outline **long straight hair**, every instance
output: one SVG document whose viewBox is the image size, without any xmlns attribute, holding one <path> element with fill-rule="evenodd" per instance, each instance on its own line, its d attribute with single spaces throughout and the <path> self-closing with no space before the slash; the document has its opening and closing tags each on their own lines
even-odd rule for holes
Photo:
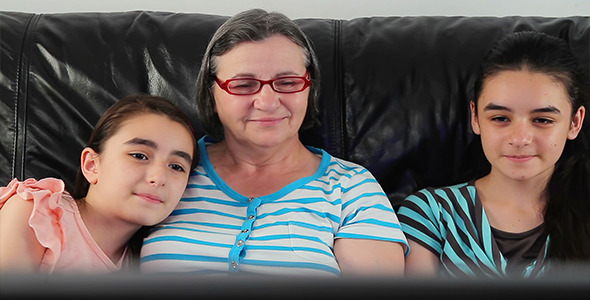
<svg viewBox="0 0 590 300">
<path fill-rule="evenodd" d="M 562 154 L 556 163 L 555 168 L 546 188 L 547 205 L 544 212 L 544 229 L 549 237 L 548 257 L 554 262 L 571 264 L 577 261 L 590 261 L 590 166 L 588 136 L 582 130 L 574 140 L 567 140 Z M 488 53 L 481 68 L 481 74 L 475 83 L 474 100 L 476 105 L 486 80 L 502 71 L 526 70 L 532 72 L 546 74 L 562 84 L 566 88 L 572 108 L 572 117 L 581 106 L 588 108 L 590 99 L 589 84 L 579 63 L 564 40 L 539 32 L 518 32 L 509 35 L 498 41 Z"/>
</svg>

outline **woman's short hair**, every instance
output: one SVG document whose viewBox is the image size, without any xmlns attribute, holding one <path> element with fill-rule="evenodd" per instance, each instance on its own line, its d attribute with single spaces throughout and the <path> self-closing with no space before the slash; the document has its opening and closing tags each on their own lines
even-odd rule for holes
<svg viewBox="0 0 590 300">
<path fill-rule="evenodd" d="M 239 44 L 246 41 L 260 41 L 277 34 L 280 34 L 288 38 L 303 49 L 306 68 L 312 81 L 309 94 L 307 111 L 301 129 L 307 129 L 317 124 L 319 111 L 318 104 L 320 80 L 320 74 L 318 62 L 309 40 L 296 23 L 281 13 L 267 11 L 260 9 L 252 9 L 237 14 L 229 19 L 218 28 L 210 41 L 203 58 L 197 81 L 196 103 L 199 120 L 206 134 L 220 141 L 224 138 L 223 126 L 215 111 L 215 102 L 212 91 L 217 70 L 217 58 L 229 51 Z"/>
</svg>

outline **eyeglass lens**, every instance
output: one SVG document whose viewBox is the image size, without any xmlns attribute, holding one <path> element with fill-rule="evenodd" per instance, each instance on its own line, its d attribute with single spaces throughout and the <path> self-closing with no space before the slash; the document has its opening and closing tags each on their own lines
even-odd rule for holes
<svg viewBox="0 0 590 300">
<path fill-rule="evenodd" d="M 251 94 L 256 93 L 262 88 L 263 82 L 253 79 L 235 79 L 227 81 L 227 88 L 231 93 L 240 94 Z M 298 92 L 304 89 L 306 81 L 302 78 L 290 77 L 286 77 L 284 78 L 280 78 L 273 80 L 269 83 L 274 91 L 282 93 L 289 93 Z"/>
</svg>

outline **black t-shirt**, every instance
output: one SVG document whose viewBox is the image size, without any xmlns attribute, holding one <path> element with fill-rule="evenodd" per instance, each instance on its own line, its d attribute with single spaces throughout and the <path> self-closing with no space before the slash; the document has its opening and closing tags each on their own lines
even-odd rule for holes
<svg viewBox="0 0 590 300">
<path fill-rule="evenodd" d="M 509 274 L 512 273 L 519 275 L 525 267 L 534 261 L 538 256 L 546 240 L 546 233 L 544 233 L 544 223 L 530 230 L 520 233 L 512 233 L 499 230 L 492 227 L 492 233 L 501 253 L 502 253 L 507 260 L 507 270 Z"/>
</svg>

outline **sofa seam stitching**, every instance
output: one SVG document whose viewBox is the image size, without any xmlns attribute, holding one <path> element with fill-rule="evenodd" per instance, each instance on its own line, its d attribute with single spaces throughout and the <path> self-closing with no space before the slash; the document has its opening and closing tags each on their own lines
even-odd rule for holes
<svg viewBox="0 0 590 300">
<path fill-rule="evenodd" d="M 13 142 L 13 149 L 12 168 L 11 173 L 13 178 L 17 178 L 24 179 L 25 150 L 26 138 L 26 116 L 28 97 L 28 79 L 29 61 L 28 54 L 29 50 L 33 24 L 35 22 L 39 19 L 40 15 L 38 14 L 33 14 L 26 23 L 20 50 L 19 62 L 17 69 L 17 78 L 15 86 L 16 96 L 14 106 L 14 118 L 16 133 L 15 131 Z M 17 170 L 17 161 L 20 160 L 20 170 Z M 22 149 L 19 156 L 19 148 Z M 22 115 L 22 120 L 18 117 Z"/>
</svg>

